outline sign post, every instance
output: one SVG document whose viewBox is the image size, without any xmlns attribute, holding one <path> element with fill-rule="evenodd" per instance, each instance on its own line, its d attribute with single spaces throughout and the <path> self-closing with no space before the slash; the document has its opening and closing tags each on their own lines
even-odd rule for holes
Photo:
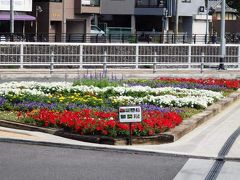
<svg viewBox="0 0 240 180">
<path fill-rule="evenodd" d="M 119 107 L 119 122 L 124 123 L 129 123 L 129 143 L 127 144 L 132 145 L 132 123 L 137 123 L 142 121 L 142 110 L 140 106 L 122 106 L 124 107 Z"/>
<path fill-rule="evenodd" d="M 132 145 L 132 123 L 130 121 L 129 126 L 129 145 Z"/>
</svg>

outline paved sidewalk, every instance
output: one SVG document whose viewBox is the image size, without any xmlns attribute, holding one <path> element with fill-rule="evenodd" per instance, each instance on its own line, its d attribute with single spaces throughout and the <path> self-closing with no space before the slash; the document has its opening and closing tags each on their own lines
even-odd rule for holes
<svg viewBox="0 0 240 180">
<path fill-rule="evenodd" d="M 240 110 L 239 112 L 240 106 L 240 102 L 239 100 L 232 105 L 216 116 L 212 118 L 208 121 L 183 137 L 174 143 L 162 145 L 142 146 L 138 146 L 137 149 L 153 150 L 157 152 L 162 152 L 178 154 L 182 154 L 200 156 L 213 157 L 217 157 L 220 150 L 227 140 L 238 127 L 240 127 Z M 238 137 L 227 156 L 229 158 L 239 158 L 240 160 L 240 155 L 239 151 L 240 147 L 240 137 Z"/>
<path fill-rule="evenodd" d="M 0 127 L 0 141 L 4 141 L 13 140 L 20 141 L 25 140 L 29 142 L 39 143 L 49 145 L 54 145 L 54 144 L 58 146 L 65 145 L 69 147 L 73 146 L 75 148 L 86 148 L 101 149 L 122 150 L 144 152 L 160 153 L 160 154 L 164 153 L 178 155 L 184 155 L 188 156 L 217 158 L 220 150 L 225 143 L 228 138 L 240 125 L 240 110 L 240 99 L 216 116 L 183 137 L 179 140 L 175 142 L 170 144 L 152 145 L 144 145 L 122 146 L 102 145 L 100 144 L 88 143 L 69 139 L 44 133 L 29 131 L 18 130 L 7 128 Z M 227 156 L 229 158 L 240 159 L 240 155 L 239 151 L 240 147 L 240 137 L 238 137 L 236 141 Z"/>
<path fill-rule="evenodd" d="M 236 79 L 240 78 L 240 70 L 226 70 L 206 69 L 201 73 L 200 69 L 185 69 L 187 70 L 179 69 L 169 70 L 163 69 L 159 69 L 154 73 L 152 68 L 146 69 L 112 69 L 108 68 L 107 73 L 110 78 L 115 77 L 119 79 L 150 79 L 160 77 L 169 77 L 192 78 L 217 78 Z M 93 76 L 96 74 L 102 73 L 103 69 L 81 69 L 83 70 L 77 69 L 55 69 L 51 75 L 49 69 L 0 69 L 0 81 L 31 81 L 31 80 L 38 81 L 72 81 L 83 77 L 88 74 L 88 75 L 92 74 Z"/>
</svg>

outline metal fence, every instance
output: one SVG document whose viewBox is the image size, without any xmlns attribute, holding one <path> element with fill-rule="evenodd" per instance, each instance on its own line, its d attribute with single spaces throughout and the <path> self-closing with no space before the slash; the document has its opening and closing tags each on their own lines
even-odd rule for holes
<svg viewBox="0 0 240 180">
<path fill-rule="evenodd" d="M 218 44 L 205 45 L 189 44 L 131 44 L 89 43 L 41 43 L 13 42 L 6 42 L 4 43 L 0 42 L 0 67 L 3 68 L 69 68 L 109 68 L 154 68 L 155 70 L 160 69 L 185 69 L 208 68 L 217 68 L 219 63 L 220 55 L 220 45 Z M 240 45 L 228 44 L 226 47 L 226 56 L 224 63 L 228 69 L 236 69 L 240 68 Z"/>
<path fill-rule="evenodd" d="M 90 34 L 92 33 L 86 34 L 77 33 L 65 34 L 44 34 L 40 33 L 36 35 L 37 34 L 31 33 L 26 34 L 18 33 L 13 34 L 7 33 L 0 33 L 0 41 L 9 42 L 52 42 L 75 43 L 139 43 L 160 44 L 158 43 L 171 44 L 212 44 L 219 43 L 221 38 L 214 35 L 196 34 L 185 34 L 187 33 L 177 34 L 178 35 L 171 33 L 165 34 L 158 32 L 142 32 L 134 34 L 131 34 L 129 30 L 125 29 L 123 30 L 111 29 L 111 31 L 104 34 Z M 240 44 L 240 33 L 236 34 L 226 34 L 226 42 L 230 44 Z"/>
</svg>

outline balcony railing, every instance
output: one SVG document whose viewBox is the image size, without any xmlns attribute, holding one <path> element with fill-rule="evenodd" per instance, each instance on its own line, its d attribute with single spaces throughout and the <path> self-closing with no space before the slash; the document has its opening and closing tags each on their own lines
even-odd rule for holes
<svg viewBox="0 0 240 180">
<path fill-rule="evenodd" d="M 75 14 L 83 14 L 81 13 L 90 14 L 100 14 L 100 0 L 75 0 L 75 2 L 74 6 L 75 6 L 74 10 Z"/>
<path fill-rule="evenodd" d="M 162 8 L 166 5 L 165 4 L 164 0 L 136 0 L 135 3 L 135 7 L 138 8 Z"/>
<path fill-rule="evenodd" d="M 100 0 L 83 0 L 85 1 L 82 0 L 82 6 L 100 6 Z"/>
</svg>

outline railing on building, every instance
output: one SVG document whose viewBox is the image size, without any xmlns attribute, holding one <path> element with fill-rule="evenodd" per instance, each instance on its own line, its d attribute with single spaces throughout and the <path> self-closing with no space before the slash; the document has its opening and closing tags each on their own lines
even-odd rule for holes
<svg viewBox="0 0 240 180">
<path fill-rule="evenodd" d="M 0 33 L 0 41 L 9 42 L 22 42 L 20 41 L 27 42 L 48 42 L 81 43 L 146 43 L 157 44 L 159 43 L 172 44 L 176 43 L 177 44 L 181 43 L 186 44 L 190 43 L 191 44 L 211 44 L 220 43 L 220 38 L 213 35 L 195 34 L 189 35 L 191 34 L 178 34 L 178 35 L 171 33 L 165 34 L 157 32 L 144 32 L 133 34 L 130 33 L 131 29 L 130 28 L 124 29 L 120 29 L 114 28 L 116 29 L 108 29 L 106 34 L 83 34 L 79 33 L 59 34 L 42 34 L 38 33 L 37 38 L 34 33 L 24 34 L 20 33 L 16 33 L 12 35 L 8 33 Z M 240 44 L 240 34 L 226 34 L 226 42 L 230 44 Z"/>
<path fill-rule="evenodd" d="M 0 67 L 3 68 L 50 68 L 72 68 L 81 69 L 85 68 L 92 69 L 107 67 L 108 68 L 125 68 L 129 69 L 148 68 L 154 69 L 154 71 L 164 69 L 186 69 L 217 68 L 219 64 L 220 56 L 219 57 L 220 45 L 218 44 L 203 45 L 191 44 L 125 44 L 95 43 L 46 43 L 6 42 L 4 43 L 0 43 Z M 224 63 L 227 69 L 240 69 L 240 45 L 228 44 L 226 47 L 226 57 Z"/>
<path fill-rule="evenodd" d="M 100 6 L 100 0 L 90 0 L 90 4 L 82 4 L 82 6 Z"/>
<path fill-rule="evenodd" d="M 161 8 L 165 7 L 165 5 L 164 0 L 135 0 L 135 7 L 138 8 Z"/>
</svg>

